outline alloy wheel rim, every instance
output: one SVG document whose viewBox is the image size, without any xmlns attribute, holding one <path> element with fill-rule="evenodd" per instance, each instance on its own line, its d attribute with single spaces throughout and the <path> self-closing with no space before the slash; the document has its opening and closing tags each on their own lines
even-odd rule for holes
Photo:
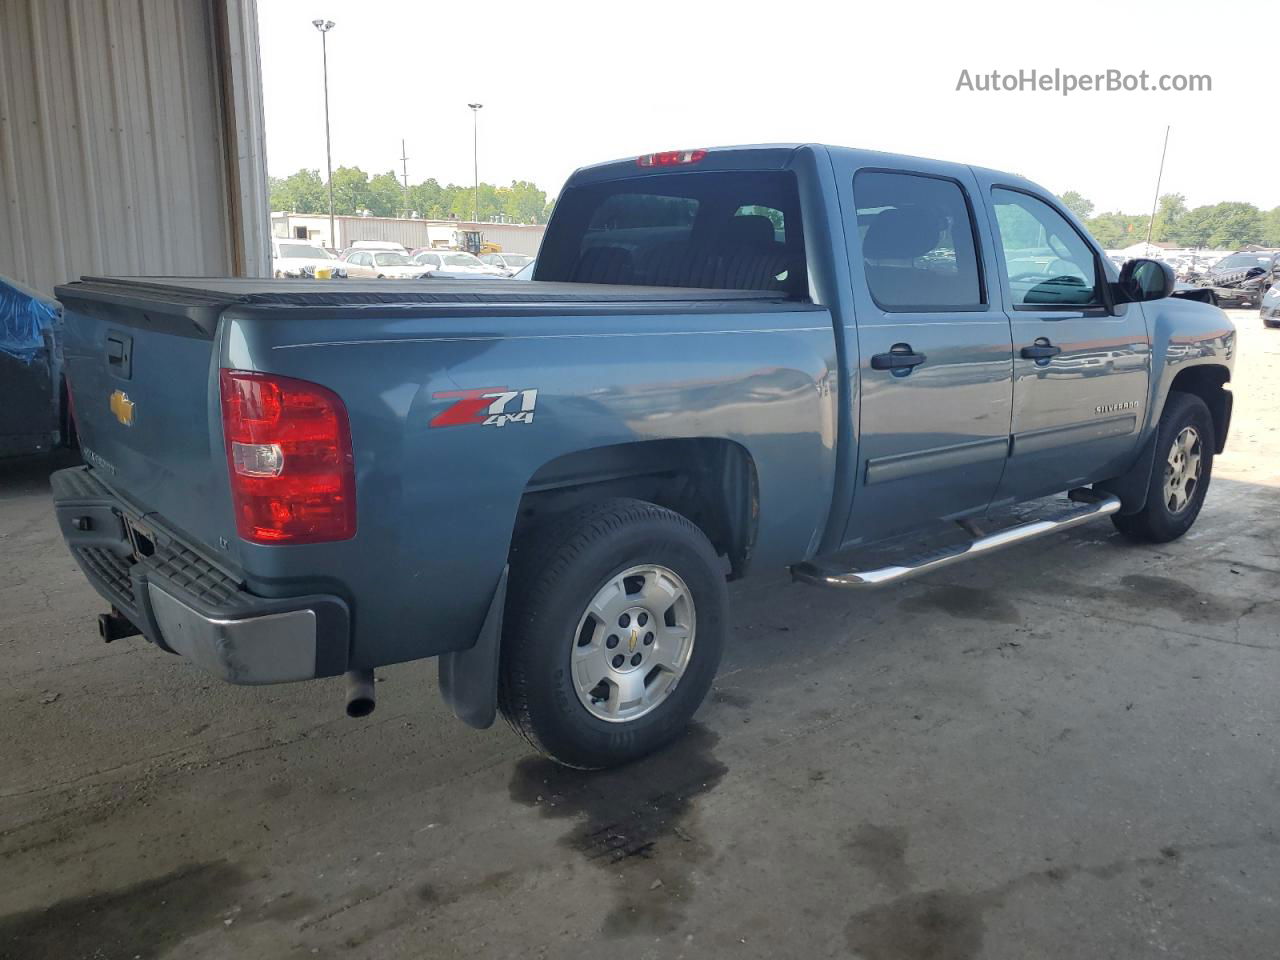
<svg viewBox="0 0 1280 960">
<path fill-rule="evenodd" d="M 1192 500 L 1199 485 L 1202 463 L 1202 442 L 1198 432 L 1193 426 L 1186 426 L 1179 432 L 1169 451 L 1165 470 L 1164 489 L 1165 503 L 1171 513 L 1178 514 L 1185 510 Z"/>
<path fill-rule="evenodd" d="M 674 692 L 690 661 L 696 633 L 696 612 L 691 591 L 680 576 L 665 566 L 645 564 L 634 566 L 610 577 L 596 592 L 579 621 L 571 641 L 570 666 L 574 687 L 581 704 L 596 718 L 610 722 L 634 721 L 657 708 Z"/>
</svg>

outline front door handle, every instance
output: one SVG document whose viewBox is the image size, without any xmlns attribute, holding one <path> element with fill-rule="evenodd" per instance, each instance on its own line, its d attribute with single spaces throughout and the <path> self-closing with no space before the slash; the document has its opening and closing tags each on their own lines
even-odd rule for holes
<svg viewBox="0 0 1280 960">
<path fill-rule="evenodd" d="M 914 352 L 909 344 L 899 343 L 892 346 L 889 352 L 876 354 L 871 356 L 871 368 L 877 370 L 908 371 L 926 361 L 926 355 Z"/>
<path fill-rule="evenodd" d="M 1052 345 L 1047 338 L 1041 337 L 1036 340 L 1033 345 L 1023 347 L 1020 352 L 1021 358 L 1036 360 L 1048 360 L 1062 352 L 1060 347 Z"/>
</svg>

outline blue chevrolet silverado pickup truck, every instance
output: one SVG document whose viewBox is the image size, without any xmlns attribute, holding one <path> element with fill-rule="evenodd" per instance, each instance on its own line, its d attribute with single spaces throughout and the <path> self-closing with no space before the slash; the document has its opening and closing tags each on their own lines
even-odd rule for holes
<svg viewBox="0 0 1280 960">
<path fill-rule="evenodd" d="M 537 748 L 566 764 L 591 768 L 627 761 L 670 741 L 687 723 L 712 684 L 731 616 L 725 581 L 786 566 L 800 581 L 855 590 L 888 583 L 1106 515 L 1130 538 L 1158 543 L 1181 536 L 1197 517 L 1230 421 L 1234 327 L 1217 307 L 1174 296 L 1170 269 L 1154 260 L 1131 261 L 1118 272 L 1075 218 L 1049 192 L 1019 177 L 964 165 L 815 144 L 662 152 L 577 170 L 561 194 L 530 283 L 86 278 L 58 289 L 66 310 L 65 355 L 85 465 L 53 474 L 56 513 L 69 549 L 111 608 L 98 621 L 104 639 L 139 634 L 232 682 L 254 685 L 347 674 L 349 714 L 373 709 L 372 672 L 378 666 L 438 656 L 441 692 L 461 720 L 485 728 L 500 711 Z M 919 538 L 946 529 L 963 536 L 921 553 Z M 860 547 L 890 556 L 868 565 Z M 990 525 L 1017 504 L 1015 522 Z"/>
</svg>

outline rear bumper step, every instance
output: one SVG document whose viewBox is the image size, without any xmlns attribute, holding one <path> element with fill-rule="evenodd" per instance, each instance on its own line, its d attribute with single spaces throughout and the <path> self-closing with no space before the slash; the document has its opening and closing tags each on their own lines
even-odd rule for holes
<svg viewBox="0 0 1280 960">
<path fill-rule="evenodd" d="M 150 534 L 149 551 L 141 555 L 129 531 L 145 521 L 87 468 L 75 467 L 55 472 L 51 478 L 56 517 L 68 548 L 91 584 L 112 608 L 99 619 L 99 631 L 106 642 L 140 633 L 161 648 L 183 656 L 219 678 L 235 684 L 272 684 L 339 674 L 347 669 L 350 615 L 344 600 L 328 594 L 268 598 L 249 593 L 241 582 L 148 514 L 145 523 Z"/>
<path fill-rule="evenodd" d="M 908 563 L 864 570 L 843 570 L 821 560 L 792 566 L 793 580 L 813 585 L 849 589 L 868 589 L 895 583 L 1008 547 L 1077 526 L 1097 518 L 1116 513 L 1121 507 L 1120 498 L 1082 489 L 1069 493 L 1075 505 L 1053 516 L 1026 522 L 998 532 L 976 538 L 968 543 L 914 558 Z"/>
</svg>

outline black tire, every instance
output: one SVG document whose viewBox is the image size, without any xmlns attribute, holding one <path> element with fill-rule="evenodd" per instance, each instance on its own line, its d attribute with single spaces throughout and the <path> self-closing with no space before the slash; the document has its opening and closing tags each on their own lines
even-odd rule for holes
<svg viewBox="0 0 1280 960">
<path fill-rule="evenodd" d="M 1216 441 L 1212 416 L 1204 401 L 1196 395 L 1173 391 L 1169 395 L 1160 419 L 1155 445 L 1155 457 L 1145 507 L 1137 513 L 1112 516 L 1112 522 L 1119 531 L 1134 540 L 1151 543 L 1164 543 L 1179 538 L 1189 530 L 1199 514 L 1210 482 Z M 1200 457 L 1200 474 L 1189 499 L 1181 509 L 1174 511 L 1165 497 L 1166 466 L 1175 440 L 1187 426 L 1193 428 L 1199 433 Z"/>
<path fill-rule="evenodd" d="M 630 762 L 666 744 L 681 733 L 709 691 L 721 657 L 728 613 L 727 589 L 720 560 L 703 532 L 682 515 L 648 502 L 619 498 L 592 504 L 559 516 L 521 537 L 513 547 L 500 662 L 499 707 L 509 723 L 539 751 L 567 766 L 593 770 Z M 625 721 L 599 719 L 579 697 L 570 667 L 578 626 L 592 600 L 610 579 L 640 564 L 658 564 L 677 574 L 687 587 L 697 616 L 692 645 L 684 670 L 663 699 L 645 715 Z"/>
</svg>

